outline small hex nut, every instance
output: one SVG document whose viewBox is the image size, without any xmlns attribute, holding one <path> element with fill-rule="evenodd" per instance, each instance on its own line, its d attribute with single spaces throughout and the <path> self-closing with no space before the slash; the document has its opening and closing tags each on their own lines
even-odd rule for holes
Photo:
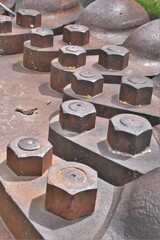
<svg viewBox="0 0 160 240">
<path fill-rule="evenodd" d="M 28 28 L 37 28 L 41 26 L 41 13 L 39 11 L 31 9 L 20 9 L 17 13 L 16 17 L 16 21 L 17 25 L 21 26 L 19 27 Z"/>
<path fill-rule="evenodd" d="M 52 146 L 49 142 L 46 144 L 42 144 L 38 139 L 29 137 L 17 137 L 11 141 L 7 147 L 7 164 L 8 166 L 16 175 L 21 176 L 42 176 L 52 163 Z"/>
<path fill-rule="evenodd" d="M 152 127 L 148 120 L 142 117 L 132 114 L 120 114 L 115 116 L 110 119 L 109 124 L 107 139 L 112 149 L 118 152 L 127 153 L 133 155 L 138 154 L 146 150 L 150 145 L 150 143 L 152 135 Z"/>
<path fill-rule="evenodd" d="M 97 172 L 89 167 L 83 164 L 72 162 L 63 163 L 53 166 L 51 166 L 48 172 L 48 176 L 45 205 L 45 208 L 53 213 L 62 217 L 66 219 L 71 220 L 84 216 L 92 214 L 94 211 L 96 201 L 97 189 L 97 180 L 98 182 Z"/>
<path fill-rule="evenodd" d="M 128 49 L 124 48 L 125 47 L 110 45 L 106 45 L 100 49 L 99 58 L 99 65 L 100 65 L 105 68 L 109 70 L 122 70 L 128 66 L 129 58 L 129 53 Z"/>
<path fill-rule="evenodd" d="M 84 70 L 77 71 L 72 74 L 71 88 L 76 94 L 85 96 L 89 96 L 93 97 L 101 93 L 102 93 L 104 80 L 102 75 L 99 73 L 91 69 L 82 69 Z"/>
<path fill-rule="evenodd" d="M 35 28 L 37 29 L 32 29 L 31 32 L 31 46 L 33 46 L 41 48 L 45 48 L 52 47 L 53 45 L 53 31 L 49 29 L 45 28 Z"/>
<path fill-rule="evenodd" d="M 62 129 L 74 132 L 82 133 L 82 132 L 91 130 L 92 129 L 95 127 L 96 113 L 96 109 L 95 108 L 91 103 L 83 101 L 77 100 L 70 100 L 61 104 L 60 109 L 60 115 L 59 119 Z"/>
<path fill-rule="evenodd" d="M 72 69 L 80 67 L 85 65 L 86 63 L 86 50 L 84 48 L 77 46 L 71 45 L 67 45 L 69 46 L 65 46 L 59 49 L 58 58 L 59 62 L 62 66 L 72 68 Z"/>
<path fill-rule="evenodd" d="M 70 25 L 65 26 L 63 30 L 63 41 L 69 44 L 81 46 L 85 45 L 89 43 L 90 31 L 88 27 L 81 25 L 74 24 L 70 24 Z"/>
<path fill-rule="evenodd" d="M 126 102 L 134 106 L 143 105 L 147 105 L 151 103 L 152 96 L 153 90 L 153 81 L 150 79 L 146 77 L 139 75 L 124 75 L 122 78 L 121 87 L 120 89 L 119 100 L 123 102 Z"/>
<path fill-rule="evenodd" d="M 0 33 L 7 33 L 12 32 L 12 21 L 11 17 L 2 15 L 0 15 Z"/>
</svg>

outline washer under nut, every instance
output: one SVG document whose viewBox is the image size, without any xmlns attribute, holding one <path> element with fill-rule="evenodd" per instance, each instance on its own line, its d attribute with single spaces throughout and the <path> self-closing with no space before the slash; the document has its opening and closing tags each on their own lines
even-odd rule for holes
<svg viewBox="0 0 160 240">
<path fill-rule="evenodd" d="M 138 154 L 144 151 L 148 148 L 149 148 L 152 135 L 152 127 L 148 120 L 142 117 L 132 114 L 120 114 L 115 116 L 110 119 L 109 124 L 107 139 L 112 149 L 118 152 L 127 153 L 133 155 Z"/>
<path fill-rule="evenodd" d="M 49 167 L 52 163 L 52 147 L 50 143 L 48 142 L 47 144 L 43 144 L 38 140 L 40 139 L 29 137 L 18 137 L 11 141 L 7 147 L 7 164 L 14 173 L 19 176 L 41 176 Z"/>
<path fill-rule="evenodd" d="M 45 208 L 53 213 L 62 217 L 66 219 L 71 220 L 84 216 L 92 214 L 94 211 L 96 199 L 97 191 L 97 183 L 98 179 L 96 171 L 85 165 L 79 163 L 71 162 L 66 162 L 50 167 L 48 173 L 47 189 L 46 192 Z"/>
<path fill-rule="evenodd" d="M 61 104 L 60 109 L 60 115 L 59 119 L 62 129 L 68 130 L 69 131 L 81 133 L 85 131 L 88 131 L 94 128 L 95 126 L 96 114 L 96 110 L 94 106 L 90 103 L 84 101 L 76 100 L 70 100 Z"/>
<path fill-rule="evenodd" d="M 150 79 L 146 77 L 139 75 L 124 75 L 122 78 L 121 87 L 120 89 L 119 100 L 123 102 L 126 102 L 134 106 L 141 105 L 147 105 L 151 103 L 152 96 L 153 90 L 153 81 Z"/>
</svg>

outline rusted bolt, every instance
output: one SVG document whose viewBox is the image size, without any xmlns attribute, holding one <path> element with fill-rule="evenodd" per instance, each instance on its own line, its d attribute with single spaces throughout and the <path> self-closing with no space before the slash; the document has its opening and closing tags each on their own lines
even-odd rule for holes
<svg viewBox="0 0 160 240">
<path fill-rule="evenodd" d="M 92 214 L 94 211 L 96 199 L 97 191 L 97 182 L 98 180 L 96 171 L 85 165 L 79 163 L 71 162 L 66 162 L 50 167 L 48 173 L 47 189 L 46 192 L 45 208 L 50 211 L 66 219 L 71 220 L 84 216 Z"/>
<path fill-rule="evenodd" d="M 68 25 L 64 27 L 63 32 L 63 41 L 69 44 L 81 46 L 85 45 L 89 43 L 90 32 L 88 27 L 82 25 L 72 24 L 70 25 Z"/>
<path fill-rule="evenodd" d="M 60 116 L 59 120 L 62 128 L 67 130 L 70 131 L 81 133 L 85 131 L 88 131 L 94 128 L 95 127 L 96 113 L 95 107 L 90 103 L 78 100 L 70 100 L 61 104 L 60 109 Z"/>
<path fill-rule="evenodd" d="M 11 17 L 2 15 L 0 15 L 0 33 L 7 33 L 12 32 L 12 21 Z"/>
<path fill-rule="evenodd" d="M 78 46 L 70 45 L 69 46 L 65 46 L 61 48 L 60 47 L 58 58 L 59 62 L 62 66 L 71 68 L 71 69 L 80 67 L 84 65 L 85 65 L 86 61 L 86 52 L 84 48 Z"/>
<path fill-rule="evenodd" d="M 71 87 L 74 92 L 79 95 L 87 96 L 91 96 L 92 97 L 101 93 L 102 93 L 103 88 L 103 84 L 104 80 L 102 75 L 99 73 L 91 69 L 87 69 L 83 70 L 74 72 L 72 78 Z"/>
<path fill-rule="evenodd" d="M 50 143 L 49 142 L 46 144 L 42 144 L 39 140 L 39 139 L 28 137 L 18 137 L 11 141 L 7 147 L 7 165 L 11 168 L 13 172 L 19 176 L 41 176 L 48 168 L 52 163 L 52 147 Z"/>
<path fill-rule="evenodd" d="M 103 47 L 100 49 L 99 56 L 99 65 L 100 65 L 107 69 L 112 70 L 122 70 L 128 66 L 129 57 L 129 53 L 128 49 L 124 48 L 125 47 L 111 45 L 107 45 Z"/>
<path fill-rule="evenodd" d="M 45 28 L 35 28 L 37 29 L 32 29 L 31 32 L 31 45 L 36 47 L 43 48 L 52 47 L 53 45 L 53 31 L 49 29 Z"/>
<path fill-rule="evenodd" d="M 116 152 L 120 152 L 127 153 L 133 155 L 140 153 L 146 150 L 150 145 L 151 138 L 152 134 L 152 127 L 148 120 L 142 117 L 136 115 L 130 114 L 120 114 L 111 118 L 109 122 L 109 127 L 108 132 L 107 139 L 112 149 L 118 151 Z"/>
<path fill-rule="evenodd" d="M 120 89 L 119 100 L 123 102 L 126 102 L 134 106 L 141 105 L 146 105 L 151 103 L 152 94 L 153 90 L 153 81 L 146 77 L 144 77 L 140 75 L 126 75 L 122 77 L 121 87 Z"/>
<path fill-rule="evenodd" d="M 36 28 L 41 26 L 41 15 L 39 11 L 31 9 L 20 9 L 17 13 L 16 17 L 16 21 L 17 25 L 18 25 L 24 28 Z"/>
</svg>

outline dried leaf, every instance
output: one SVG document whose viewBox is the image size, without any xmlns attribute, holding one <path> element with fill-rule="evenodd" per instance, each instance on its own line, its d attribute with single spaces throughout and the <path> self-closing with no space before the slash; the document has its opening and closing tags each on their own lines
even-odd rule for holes
<svg viewBox="0 0 160 240">
<path fill-rule="evenodd" d="M 19 112 L 25 115 L 33 115 L 36 110 L 38 110 L 38 108 L 30 108 L 26 110 L 18 108 L 16 108 L 15 111 Z"/>
</svg>

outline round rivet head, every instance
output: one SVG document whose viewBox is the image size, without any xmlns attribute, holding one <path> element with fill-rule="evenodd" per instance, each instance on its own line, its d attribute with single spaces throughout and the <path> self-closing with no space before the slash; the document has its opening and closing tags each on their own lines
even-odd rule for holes
<svg viewBox="0 0 160 240">
<path fill-rule="evenodd" d="M 65 49 L 70 52 L 78 52 L 79 51 L 79 47 L 75 46 L 67 46 Z"/>
<path fill-rule="evenodd" d="M 25 138 L 21 139 L 18 143 L 18 147 L 23 150 L 26 151 L 33 151 L 37 150 L 41 148 L 41 144 L 39 140 L 34 138 Z"/>
<path fill-rule="evenodd" d="M 84 102 L 76 101 L 78 102 L 70 103 L 68 106 L 68 108 L 72 111 L 79 112 L 77 111 L 82 112 L 83 112 L 87 111 L 88 107 L 87 106 Z"/>
<path fill-rule="evenodd" d="M 120 120 L 121 124 L 122 124 L 127 127 L 136 128 L 142 127 L 143 126 L 143 122 L 142 119 L 137 119 L 137 118 L 133 116 L 131 117 L 122 117 Z"/>
<path fill-rule="evenodd" d="M 94 71 L 88 70 L 84 70 L 86 71 L 81 71 L 79 75 L 82 77 L 87 78 L 92 78 L 96 77 L 96 73 Z"/>
</svg>

